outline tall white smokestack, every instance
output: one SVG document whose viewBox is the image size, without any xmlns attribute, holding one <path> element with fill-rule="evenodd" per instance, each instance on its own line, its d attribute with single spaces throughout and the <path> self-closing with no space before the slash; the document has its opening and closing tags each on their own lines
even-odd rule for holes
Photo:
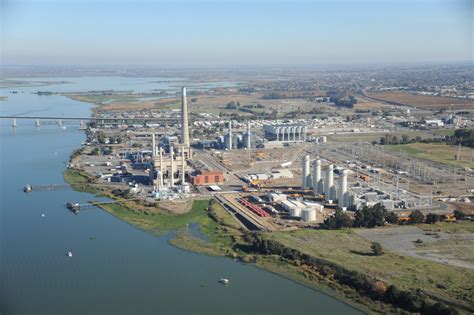
<svg viewBox="0 0 474 315">
<path fill-rule="evenodd" d="M 347 206 L 346 202 L 347 186 L 347 179 L 349 171 L 347 170 L 343 170 L 339 178 L 338 205 L 342 208 Z"/>
<path fill-rule="evenodd" d="M 156 143 L 155 134 L 152 134 L 152 157 L 155 158 L 157 154 L 156 153 Z"/>
<path fill-rule="evenodd" d="M 233 147 L 233 143 L 232 126 L 232 122 L 230 119 L 229 123 L 229 127 L 228 140 L 228 145 L 227 149 L 231 150 Z"/>
<path fill-rule="evenodd" d="M 331 200 L 332 200 L 333 196 L 332 197 L 333 183 L 333 166 L 331 163 L 328 167 L 326 176 L 325 187 L 324 192 L 326 196 L 326 199 Z"/>
<path fill-rule="evenodd" d="M 159 149 L 160 168 L 160 187 L 163 187 L 164 185 L 163 170 L 164 172 L 163 161 L 163 149 L 161 146 Z"/>
<path fill-rule="evenodd" d="M 250 122 L 248 119 L 247 124 L 247 133 L 246 144 L 246 148 L 250 149 L 251 147 L 251 135 L 250 126 Z"/>
<path fill-rule="evenodd" d="M 305 155 L 302 161 L 302 186 L 301 184 L 302 189 L 306 189 L 308 186 L 308 178 L 310 174 L 310 159 L 309 155 Z"/>
<path fill-rule="evenodd" d="M 181 180 L 181 184 L 182 186 L 185 182 L 185 154 L 183 149 L 182 148 L 181 153 L 182 164 L 181 167 L 182 165 L 181 174 L 182 178 Z"/>
<path fill-rule="evenodd" d="M 170 159 L 171 173 L 170 177 L 171 183 L 171 187 L 174 187 L 174 150 L 173 146 L 170 146 Z"/>
<path fill-rule="evenodd" d="M 182 86 L 182 100 L 181 117 L 182 115 L 181 123 L 182 127 L 181 128 L 181 142 L 184 146 L 189 147 L 189 137 L 188 116 L 187 102 L 186 93 L 186 88 Z"/>
<path fill-rule="evenodd" d="M 312 175 L 313 183 L 313 190 L 314 194 L 316 194 L 320 193 L 319 188 L 320 183 L 321 179 L 321 161 L 319 158 L 313 161 L 313 177 Z"/>
</svg>

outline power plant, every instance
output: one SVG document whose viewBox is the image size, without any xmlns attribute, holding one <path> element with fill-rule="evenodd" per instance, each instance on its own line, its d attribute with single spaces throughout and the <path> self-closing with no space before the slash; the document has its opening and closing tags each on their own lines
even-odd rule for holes
<svg viewBox="0 0 474 315">
<path fill-rule="evenodd" d="M 186 88 L 182 86 L 181 111 L 181 137 L 179 143 L 173 141 L 173 137 L 166 136 L 161 138 L 158 145 L 155 134 L 151 134 L 152 150 L 152 168 L 150 171 L 150 178 L 155 188 L 155 198 L 165 198 L 176 189 L 181 192 L 189 192 L 189 186 L 186 182 L 187 159 L 191 159 L 192 155 L 189 138 L 189 131 L 188 114 L 186 94 Z M 179 182 L 179 186 L 177 186 L 176 178 L 180 178 Z M 167 153 L 165 150 L 167 147 Z"/>
</svg>

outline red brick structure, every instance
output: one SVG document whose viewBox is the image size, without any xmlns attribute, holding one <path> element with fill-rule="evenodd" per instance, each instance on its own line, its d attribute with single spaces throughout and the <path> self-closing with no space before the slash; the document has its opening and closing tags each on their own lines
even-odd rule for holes
<svg viewBox="0 0 474 315">
<path fill-rule="evenodd" d="M 194 176 L 191 176 L 191 184 L 196 185 L 202 186 L 205 185 L 220 185 L 224 184 L 224 173 L 221 171 L 198 171 L 198 174 Z"/>
</svg>

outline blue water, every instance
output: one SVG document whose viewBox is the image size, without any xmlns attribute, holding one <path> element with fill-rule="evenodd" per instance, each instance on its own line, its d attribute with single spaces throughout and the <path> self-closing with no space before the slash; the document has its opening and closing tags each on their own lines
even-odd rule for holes
<svg viewBox="0 0 474 315">
<path fill-rule="evenodd" d="M 250 265 L 239 263 L 227 258 L 216 258 L 189 252 L 170 246 L 166 237 L 155 237 L 128 224 L 96 208 L 73 215 L 64 207 L 67 201 L 87 202 L 95 196 L 70 190 L 24 193 L 21 188 L 26 184 L 63 184 L 62 174 L 72 150 L 79 146 L 85 135 L 72 126 L 64 130 L 52 125 L 44 125 L 37 129 L 31 121 L 18 121 L 18 128 L 12 129 L 10 121 L 2 120 L 0 127 L 0 314 L 187 314 L 191 313 L 210 314 L 357 314 L 354 309 L 326 295 Z M 153 88 L 148 79 L 111 78 L 104 82 L 96 78 L 60 78 L 74 83 L 38 87 L 12 88 L 0 89 L 0 94 L 8 96 L 8 101 L 0 101 L 0 114 L 88 116 L 91 108 L 86 104 L 70 100 L 59 95 L 39 96 L 30 93 L 39 90 L 62 91 L 77 91 L 95 89 L 127 89 L 136 84 L 135 91 Z M 231 285 L 226 287 L 216 281 L 223 276 L 231 279 Z M 172 90 L 175 82 L 159 83 Z M 65 257 L 68 250 L 73 251 L 73 258 Z M 18 90 L 19 94 L 9 94 L 9 90 Z"/>
</svg>

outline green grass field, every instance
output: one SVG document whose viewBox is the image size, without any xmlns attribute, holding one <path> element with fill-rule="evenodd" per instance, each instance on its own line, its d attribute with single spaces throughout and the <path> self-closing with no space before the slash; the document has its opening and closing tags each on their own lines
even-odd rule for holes
<svg viewBox="0 0 474 315">
<path fill-rule="evenodd" d="M 94 194 L 100 194 L 100 190 L 90 185 L 95 179 L 83 172 L 71 169 L 67 169 L 63 174 L 64 180 L 76 190 L 79 191 Z"/>
<path fill-rule="evenodd" d="M 454 300 L 458 303 L 474 304 L 474 270 L 452 267 L 447 265 L 388 252 L 380 256 L 369 256 L 371 242 L 357 235 L 350 230 L 329 231 L 325 230 L 296 230 L 298 231 L 267 234 L 268 238 L 276 240 L 289 247 L 294 248 L 302 252 L 331 261 L 348 269 L 375 276 L 402 289 L 412 289 L 419 288 L 447 299 Z"/>
<path fill-rule="evenodd" d="M 470 161 L 474 154 L 474 149 L 463 147 L 461 149 L 461 154 L 462 160 L 456 160 L 455 157 L 458 151 L 458 146 L 435 143 L 412 143 L 408 144 L 402 144 L 385 146 L 391 151 L 404 153 L 410 155 L 446 164 L 459 166 L 462 167 L 467 167 L 474 168 L 474 162 Z"/>
<path fill-rule="evenodd" d="M 208 226 L 213 222 L 207 215 L 206 210 L 210 200 L 195 200 L 193 204 L 192 208 L 189 212 L 182 214 L 174 214 L 163 212 L 151 214 L 146 214 L 138 211 L 134 211 L 120 204 L 108 204 L 100 205 L 101 208 L 123 220 L 137 227 L 151 232 L 158 235 L 171 231 L 179 230 L 185 227 L 189 224 L 195 223 L 201 226 Z"/>
</svg>

